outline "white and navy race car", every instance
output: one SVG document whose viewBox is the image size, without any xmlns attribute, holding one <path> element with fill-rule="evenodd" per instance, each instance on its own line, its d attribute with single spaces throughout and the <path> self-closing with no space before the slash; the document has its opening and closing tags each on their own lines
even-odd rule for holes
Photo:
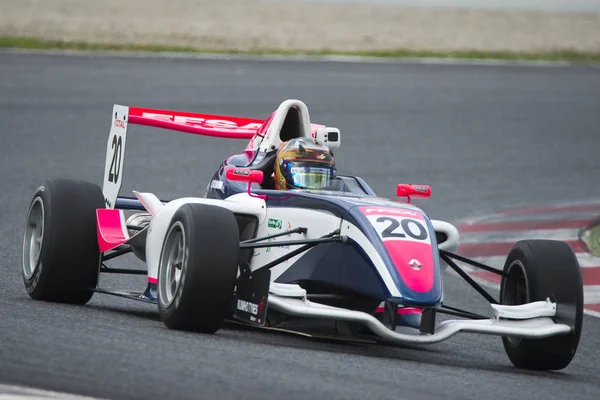
<svg viewBox="0 0 600 400">
<path fill-rule="evenodd" d="M 430 197 L 431 191 L 427 185 L 398 184 L 396 201 L 381 198 L 358 176 L 337 175 L 333 190 L 275 190 L 272 178 L 275 153 L 282 143 L 295 138 L 313 138 L 331 149 L 340 148 L 341 136 L 339 129 L 311 123 L 306 104 L 294 99 L 284 101 L 266 120 L 200 114 L 114 105 L 112 114 L 103 185 L 71 180 L 47 180 L 36 190 L 29 208 L 24 235 L 22 272 L 26 289 L 33 299 L 79 304 L 87 303 L 95 291 L 156 304 L 166 327 L 214 334 L 228 320 L 265 329 L 283 329 L 306 333 L 322 322 L 330 323 L 335 337 L 395 344 L 429 344 L 442 341 L 461 331 L 501 336 L 510 361 L 519 368 L 553 370 L 565 368 L 574 357 L 582 331 L 583 289 L 579 264 L 570 246 L 560 241 L 528 240 L 515 243 L 501 271 L 457 255 L 460 234 L 451 223 L 432 219 L 409 201 L 413 197 Z M 207 185 L 205 195 L 165 200 L 147 192 L 133 192 L 134 196 L 120 196 L 128 126 L 135 124 L 224 138 L 250 139 L 243 153 L 227 157 Z M 443 274 L 449 267 L 458 273 L 490 304 L 488 316 L 446 305 L 443 294 Z M 148 285 L 135 291 L 99 287 L 99 275 L 107 273 L 146 274 Z M 457 261 L 501 275 L 501 293 L 497 300 L 460 268 Z M 148 267 L 142 270 L 108 266 L 108 261 L 131 252 Z M 457 318 L 436 322 L 437 314 L 449 314 Z"/>
</svg>

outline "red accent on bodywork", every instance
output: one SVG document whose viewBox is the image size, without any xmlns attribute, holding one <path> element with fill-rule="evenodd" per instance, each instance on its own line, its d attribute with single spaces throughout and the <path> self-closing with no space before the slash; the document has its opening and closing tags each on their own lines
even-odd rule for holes
<svg viewBox="0 0 600 400">
<path fill-rule="evenodd" d="M 400 315 L 405 315 L 422 314 L 422 310 L 418 308 L 406 307 L 401 307 L 397 309 L 397 314 Z M 378 307 L 376 311 L 376 313 L 382 313 L 385 311 L 384 307 Z"/>
<path fill-rule="evenodd" d="M 114 248 L 128 241 L 129 237 L 124 233 L 127 232 L 126 227 L 123 226 L 123 220 L 121 215 L 122 211 L 115 209 L 96 209 L 97 217 L 97 235 L 99 248 L 101 252 L 105 252 Z"/>
<path fill-rule="evenodd" d="M 421 243 L 412 241 L 388 239 L 384 241 L 385 247 L 391 259 L 406 285 L 411 289 L 417 292 L 428 292 L 433 288 L 434 280 L 434 260 L 431 245 L 427 243 Z M 419 269 L 415 269 L 409 265 L 410 261 L 416 259 L 421 265 Z"/>
<path fill-rule="evenodd" d="M 156 278 L 148 277 L 148 282 L 153 284 L 157 284 L 158 283 L 158 279 Z"/>
<path fill-rule="evenodd" d="M 429 198 L 431 195 L 431 189 L 428 185 L 406 184 L 397 184 L 396 195 L 399 197 L 407 197 L 407 202 L 410 203 L 411 197 L 420 198 Z"/>
<path fill-rule="evenodd" d="M 262 125 L 265 120 L 194 113 L 177 111 L 130 107 L 129 112 L 129 123 L 168 129 L 201 135 L 217 137 L 243 139 L 251 139 L 257 131 Z"/>
</svg>

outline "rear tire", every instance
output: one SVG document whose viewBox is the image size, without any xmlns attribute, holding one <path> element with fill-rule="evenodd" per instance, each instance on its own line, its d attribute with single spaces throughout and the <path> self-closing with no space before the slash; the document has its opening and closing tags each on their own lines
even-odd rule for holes
<svg viewBox="0 0 600 400">
<path fill-rule="evenodd" d="M 513 365 L 519 368 L 537 370 L 559 370 L 567 367 L 574 357 L 578 346 L 582 328 L 583 310 L 583 286 L 579 263 L 572 249 L 565 242 L 549 240 L 527 240 L 516 243 L 507 258 L 504 268 L 504 272 L 520 276 L 524 279 L 502 277 L 500 299 L 501 304 L 514 305 L 538 301 L 544 301 L 548 298 L 557 304 L 557 311 L 553 320 L 557 323 L 570 325 L 572 329 L 572 333 L 541 339 L 524 339 L 509 337 L 502 338 L 505 350 Z"/>
<path fill-rule="evenodd" d="M 160 316 L 164 324 L 171 329 L 210 333 L 216 332 L 230 313 L 238 270 L 239 234 L 236 218 L 231 211 L 222 207 L 202 204 L 185 204 L 178 209 L 172 219 L 164 239 L 159 263 L 157 297 Z"/>
<path fill-rule="evenodd" d="M 32 299 L 77 304 L 84 304 L 89 301 L 98 282 L 99 261 L 100 253 L 97 242 L 96 221 L 96 208 L 104 208 L 104 197 L 99 186 L 87 182 L 60 179 L 46 181 L 36 191 L 29 208 L 25 226 L 22 261 L 22 273 L 25 287 Z"/>
</svg>

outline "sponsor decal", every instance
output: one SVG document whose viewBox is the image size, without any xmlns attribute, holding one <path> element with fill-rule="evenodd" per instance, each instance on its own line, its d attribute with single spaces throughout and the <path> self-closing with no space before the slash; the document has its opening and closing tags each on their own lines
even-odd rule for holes
<svg viewBox="0 0 600 400">
<path fill-rule="evenodd" d="M 119 119 L 118 116 L 117 112 L 115 112 L 114 120 L 115 126 L 115 127 L 120 128 L 125 128 L 125 120 L 126 122 L 125 115 L 124 115 L 123 119 Z"/>
<path fill-rule="evenodd" d="M 291 169 L 291 173 L 294 174 L 301 173 L 314 174 L 318 174 L 331 175 L 332 170 L 328 168 L 314 167 L 292 167 Z"/>
<path fill-rule="evenodd" d="M 250 175 L 250 171 L 249 171 L 245 169 L 235 169 L 234 172 L 235 175 L 248 176 Z"/>
<path fill-rule="evenodd" d="M 254 315 L 258 315 L 259 311 L 259 305 L 244 300 L 238 299 L 237 302 L 237 309 Z M 261 308 L 262 310 L 262 305 Z"/>
<path fill-rule="evenodd" d="M 191 117 L 178 115 L 143 112 L 142 117 L 161 121 L 172 122 L 176 124 L 194 126 L 200 126 L 208 128 L 229 129 L 243 129 L 252 130 L 260 128 L 262 123 L 252 122 L 245 125 L 238 125 L 234 120 L 210 119 L 199 117 Z"/>
<path fill-rule="evenodd" d="M 269 228 L 282 229 L 282 221 L 277 219 L 269 218 L 268 221 L 268 226 Z"/>
<path fill-rule="evenodd" d="M 417 271 L 421 269 L 422 265 L 417 259 L 411 259 L 408 264 L 411 268 Z"/>
<path fill-rule="evenodd" d="M 413 186 L 414 190 L 417 191 L 421 192 L 426 193 L 428 192 L 427 188 L 422 186 Z"/>
</svg>

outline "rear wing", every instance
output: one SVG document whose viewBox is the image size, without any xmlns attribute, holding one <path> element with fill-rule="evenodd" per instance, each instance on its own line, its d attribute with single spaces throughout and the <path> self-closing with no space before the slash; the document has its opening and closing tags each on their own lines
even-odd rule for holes
<svg viewBox="0 0 600 400">
<path fill-rule="evenodd" d="M 251 139 L 262 125 L 265 120 L 212 115 L 124 106 L 115 104 L 113 107 L 111 127 L 107 144 L 104 177 L 102 189 L 106 208 L 114 208 L 122 183 L 124 161 L 128 124 L 149 126 L 200 135 L 236 139 Z"/>
<path fill-rule="evenodd" d="M 301 114 L 304 127 L 305 135 L 313 137 L 332 148 L 337 148 L 340 144 L 339 129 L 310 123 L 307 106 L 299 100 L 288 99 L 282 103 L 276 111 L 266 120 L 156 109 L 132 107 L 114 104 L 111 119 L 111 126 L 107 144 L 104 176 L 102 189 L 106 208 L 113 209 L 120 191 L 122 184 L 128 124 L 140 125 L 166 129 L 199 135 L 235 139 L 245 139 L 250 140 L 247 150 L 256 150 L 259 143 L 265 148 L 277 148 L 280 143 L 280 132 L 284 124 L 288 120 L 289 110 L 294 108 Z"/>
</svg>

